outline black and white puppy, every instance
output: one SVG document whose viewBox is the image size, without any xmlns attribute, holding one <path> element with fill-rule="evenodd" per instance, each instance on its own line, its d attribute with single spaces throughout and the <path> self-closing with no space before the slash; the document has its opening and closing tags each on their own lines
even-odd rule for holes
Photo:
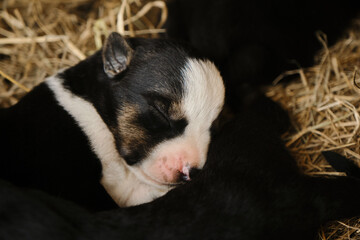
<svg viewBox="0 0 360 240">
<path fill-rule="evenodd" d="M 200 169 L 204 166 L 210 138 L 210 127 L 222 108 L 224 100 L 224 88 L 221 76 L 216 68 L 210 61 L 195 58 L 177 44 L 166 40 L 136 39 L 125 39 L 116 33 L 111 33 L 102 50 L 85 60 L 46 79 L 45 82 L 36 87 L 17 104 L 9 109 L 0 109 L 0 150 L 1 154 L 0 167 L 0 177 L 21 186 L 41 189 L 52 194 L 66 198 L 93 209 L 107 209 L 111 200 L 106 195 L 102 187 L 119 206 L 129 206 L 147 202 L 163 195 L 182 181 L 190 180 L 193 169 Z"/>
<path fill-rule="evenodd" d="M 301 240 L 315 239 L 317 229 L 326 221 L 360 215 L 360 179 L 348 177 L 339 177 L 329 178 L 304 176 L 299 172 L 295 161 L 286 150 L 278 136 L 278 131 L 281 127 L 268 122 L 270 115 L 252 111 L 242 115 L 234 121 L 226 125 L 221 132 L 213 137 L 209 150 L 208 159 L 204 168 L 192 181 L 177 188 L 157 200 L 139 206 L 114 210 L 102 213 L 92 214 L 72 204 L 47 196 L 43 193 L 21 190 L 0 181 L 0 239 L 109 239 L 233 239 L 252 240 L 275 239 L 294 239 Z"/>
</svg>

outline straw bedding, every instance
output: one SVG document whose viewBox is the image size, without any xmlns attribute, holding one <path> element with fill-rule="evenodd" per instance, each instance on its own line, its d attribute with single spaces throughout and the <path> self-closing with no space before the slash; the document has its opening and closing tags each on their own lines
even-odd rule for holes
<svg viewBox="0 0 360 240">
<path fill-rule="evenodd" d="M 59 69 L 73 65 L 100 48 L 105 36 L 113 30 L 128 36 L 156 37 L 165 31 L 160 28 L 166 18 L 167 12 L 163 1 L 117 0 L 14 0 L 6 0 L 0 3 L 0 107 L 7 107 L 13 105 L 34 86 Z M 329 48 L 326 42 L 326 34 L 318 33 L 319 42 L 323 44 L 323 49 L 315 57 L 317 62 L 313 67 L 286 72 L 280 75 L 275 81 L 275 85 L 266 89 L 266 94 L 287 109 L 292 120 L 293 128 L 284 135 L 284 140 L 305 173 L 310 175 L 341 174 L 333 171 L 320 154 L 323 150 L 335 150 L 360 163 L 360 140 L 359 136 L 360 118 L 360 20 L 348 32 L 347 36 Z M 341 222 L 331 223 L 319 230 L 319 239 L 360 239 L 360 220 L 353 219 Z M 289 76 L 293 78 L 290 82 L 282 79 Z"/>
<path fill-rule="evenodd" d="M 325 33 L 318 32 L 317 36 L 323 48 L 315 57 L 315 66 L 305 69 L 299 69 L 282 73 L 274 82 L 274 86 L 267 89 L 267 95 L 279 103 L 289 112 L 292 122 L 293 129 L 289 131 L 283 136 L 287 146 L 297 160 L 299 167 L 308 175 L 341 175 L 342 173 L 334 172 L 321 155 L 321 151 L 337 151 L 360 164 L 360 140 L 359 136 L 360 118 L 359 114 L 360 104 L 360 20 L 354 20 L 353 24 L 344 37 L 331 47 L 327 45 Z M 353 219 L 348 221 L 335 223 L 320 231 L 321 239 L 360 239 L 360 220 Z M 295 79 L 288 83 L 279 84 L 284 78 L 292 75 Z"/>
<path fill-rule="evenodd" d="M 73 65 L 88 56 L 101 47 L 104 37 L 113 31 L 117 31 L 126 36 L 134 36 L 155 37 L 164 30 L 160 29 L 166 18 L 167 14 L 164 1 L 149 1 L 129 0 L 125 1 L 105 0 L 92 1 L 88 0 L 31 0 L 6 0 L 0 4 L 0 74 L 2 78 L 0 82 L 0 107 L 6 107 L 12 105 L 31 88 L 48 76 L 53 74 L 59 69 Z M 17 82 L 10 84 L 2 79 L 13 80 Z"/>
</svg>

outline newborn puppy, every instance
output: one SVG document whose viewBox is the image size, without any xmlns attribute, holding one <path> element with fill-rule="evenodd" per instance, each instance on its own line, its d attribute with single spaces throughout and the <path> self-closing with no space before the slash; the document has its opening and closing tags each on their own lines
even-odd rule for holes
<svg viewBox="0 0 360 240">
<path fill-rule="evenodd" d="M 125 39 L 116 33 L 111 33 L 102 50 L 85 60 L 46 79 L 45 82 L 36 87 L 17 104 L 9 109 L 0 109 L 0 150 L 1 154 L 0 167 L 0 177 L 20 186 L 40 189 L 57 196 L 68 199 L 94 210 L 113 207 L 112 202 L 105 193 L 103 187 L 119 206 L 129 206 L 148 202 L 164 194 L 182 182 L 190 180 L 193 171 L 204 167 L 210 136 L 210 127 L 222 108 L 224 100 L 224 88 L 221 76 L 215 66 L 207 60 L 195 58 L 177 44 L 167 40 L 135 39 Z"/>
<path fill-rule="evenodd" d="M 275 239 L 315 239 L 317 229 L 324 223 L 331 220 L 360 215 L 360 179 L 348 177 L 336 177 L 330 178 L 305 176 L 300 173 L 293 158 L 286 150 L 278 136 L 280 127 L 267 121 L 270 115 L 255 111 L 244 114 L 224 126 L 223 130 L 213 137 L 204 169 L 190 182 L 174 189 L 164 196 L 152 202 L 138 206 L 92 214 L 72 204 L 47 196 L 43 193 L 20 190 L 0 181 L 0 238 L 9 239 L 109 239 L 217 239 L 233 239 L 252 240 Z"/>
<path fill-rule="evenodd" d="M 327 40 L 330 45 L 336 41 L 350 24 L 351 20 L 360 12 L 360 1 L 345 0 L 341 4 L 325 0 L 303 1 L 284 1 L 280 0 L 266 1 L 257 0 L 249 1 L 225 0 L 169 0 L 167 4 L 169 12 L 166 27 L 168 37 L 187 42 L 201 54 L 214 62 L 224 78 L 226 89 L 227 101 L 233 109 L 238 109 L 241 102 L 247 100 L 242 97 L 251 89 L 261 84 L 269 84 L 284 71 L 301 67 L 312 66 L 315 53 L 323 47 L 315 34 L 319 30 L 327 35 Z"/>
</svg>

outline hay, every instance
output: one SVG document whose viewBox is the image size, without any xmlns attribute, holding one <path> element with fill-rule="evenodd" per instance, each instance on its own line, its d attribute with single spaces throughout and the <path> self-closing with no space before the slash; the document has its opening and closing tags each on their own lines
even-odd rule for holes
<svg viewBox="0 0 360 240">
<path fill-rule="evenodd" d="M 29 90 L 49 76 L 61 69 L 75 64 L 101 47 L 105 36 L 112 31 L 117 31 L 127 36 L 156 37 L 165 30 L 161 29 L 167 15 L 164 1 L 114 0 L 6 0 L 0 3 L 0 107 L 7 107 L 13 105 Z M 284 73 L 276 80 L 277 84 L 267 90 L 267 95 L 282 104 L 289 112 L 293 122 L 294 129 L 283 136 L 287 145 L 306 174 L 313 175 L 339 175 L 323 159 L 320 152 L 326 150 L 335 150 L 360 163 L 359 115 L 360 103 L 360 90 L 354 82 L 360 84 L 360 23 L 357 23 L 347 37 L 332 47 L 327 47 L 325 35 L 319 33 L 319 40 L 325 48 L 317 55 L 317 65 L 307 69 L 300 69 Z M 320 239 L 360 239 L 360 220 L 352 219 L 347 221 L 333 223 L 322 228 L 319 233 Z M 287 84 L 282 84 L 282 79 L 289 75 L 296 76 L 295 80 Z"/>
<path fill-rule="evenodd" d="M 166 7 L 164 1 L 152 1 L 126 0 L 122 1 L 114 0 L 33 0 L 6 0 L 0 4 L 0 107 L 7 107 L 14 104 L 28 91 L 47 77 L 53 74 L 62 68 L 72 66 L 101 47 L 105 37 L 112 31 L 117 31 L 126 36 L 156 37 L 165 31 L 161 28 L 167 17 Z"/>
<path fill-rule="evenodd" d="M 291 71 L 283 73 L 275 82 L 288 75 L 298 75 L 298 78 L 293 81 L 289 84 L 278 84 L 268 89 L 267 95 L 281 104 L 290 114 L 292 119 L 294 130 L 287 133 L 284 137 L 287 146 L 297 158 L 300 166 L 309 175 L 332 174 L 329 167 L 323 160 L 321 151 L 335 150 L 360 163 L 358 130 L 360 126 L 360 118 L 359 114 L 360 104 L 360 90 L 356 82 L 360 81 L 360 74 L 357 73 L 360 66 L 360 32 L 352 31 L 347 38 L 340 41 L 329 49 L 326 43 L 325 35 L 318 34 L 319 40 L 324 44 L 324 48 L 317 56 L 317 64 L 310 68 Z"/>
<path fill-rule="evenodd" d="M 324 159 L 320 152 L 329 150 L 336 151 L 355 161 L 360 165 L 360 140 L 359 136 L 360 120 L 359 112 L 360 108 L 360 71 L 360 20 L 358 20 L 348 33 L 347 37 L 337 42 L 334 46 L 328 47 L 324 33 L 316 34 L 323 47 L 322 51 L 316 55 L 316 65 L 306 69 L 299 69 L 283 73 L 275 81 L 275 85 L 267 90 L 267 95 L 282 105 L 289 113 L 292 120 L 293 129 L 283 136 L 289 149 L 298 162 L 301 169 L 308 175 L 342 175 L 342 173 L 335 172 Z M 320 239 L 360 239 L 360 219 L 353 219 L 348 221 L 335 223 L 320 231 Z M 297 76 L 294 80 L 289 83 L 281 84 L 281 80 L 288 76 Z"/>
</svg>

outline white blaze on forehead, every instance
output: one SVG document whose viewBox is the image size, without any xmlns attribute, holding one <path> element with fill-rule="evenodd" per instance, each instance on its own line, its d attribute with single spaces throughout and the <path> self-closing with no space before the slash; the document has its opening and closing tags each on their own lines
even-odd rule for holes
<svg viewBox="0 0 360 240">
<path fill-rule="evenodd" d="M 202 157 L 201 162 L 199 167 L 202 167 L 205 162 L 205 157 L 210 139 L 209 131 L 212 123 L 218 115 L 223 107 L 225 95 L 225 90 L 222 79 L 218 70 L 212 62 L 193 59 L 189 59 L 183 71 L 184 85 L 184 95 L 182 103 L 184 112 L 189 124 L 186 128 L 185 135 L 197 139 Z"/>
<path fill-rule="evenodd" d="M 183 99 L 183 106 L 187 119 L 192 124 L 196 124 L 192 127 L 202 128 L 205 129 L 209 128 L 221 110 L 224 103 L 225 90 L 222 79 L 219 72 L 212 62 L 193 59 L 189 59 L 188 62 L 183 71 L 185 93 Z"/>
</svg>

